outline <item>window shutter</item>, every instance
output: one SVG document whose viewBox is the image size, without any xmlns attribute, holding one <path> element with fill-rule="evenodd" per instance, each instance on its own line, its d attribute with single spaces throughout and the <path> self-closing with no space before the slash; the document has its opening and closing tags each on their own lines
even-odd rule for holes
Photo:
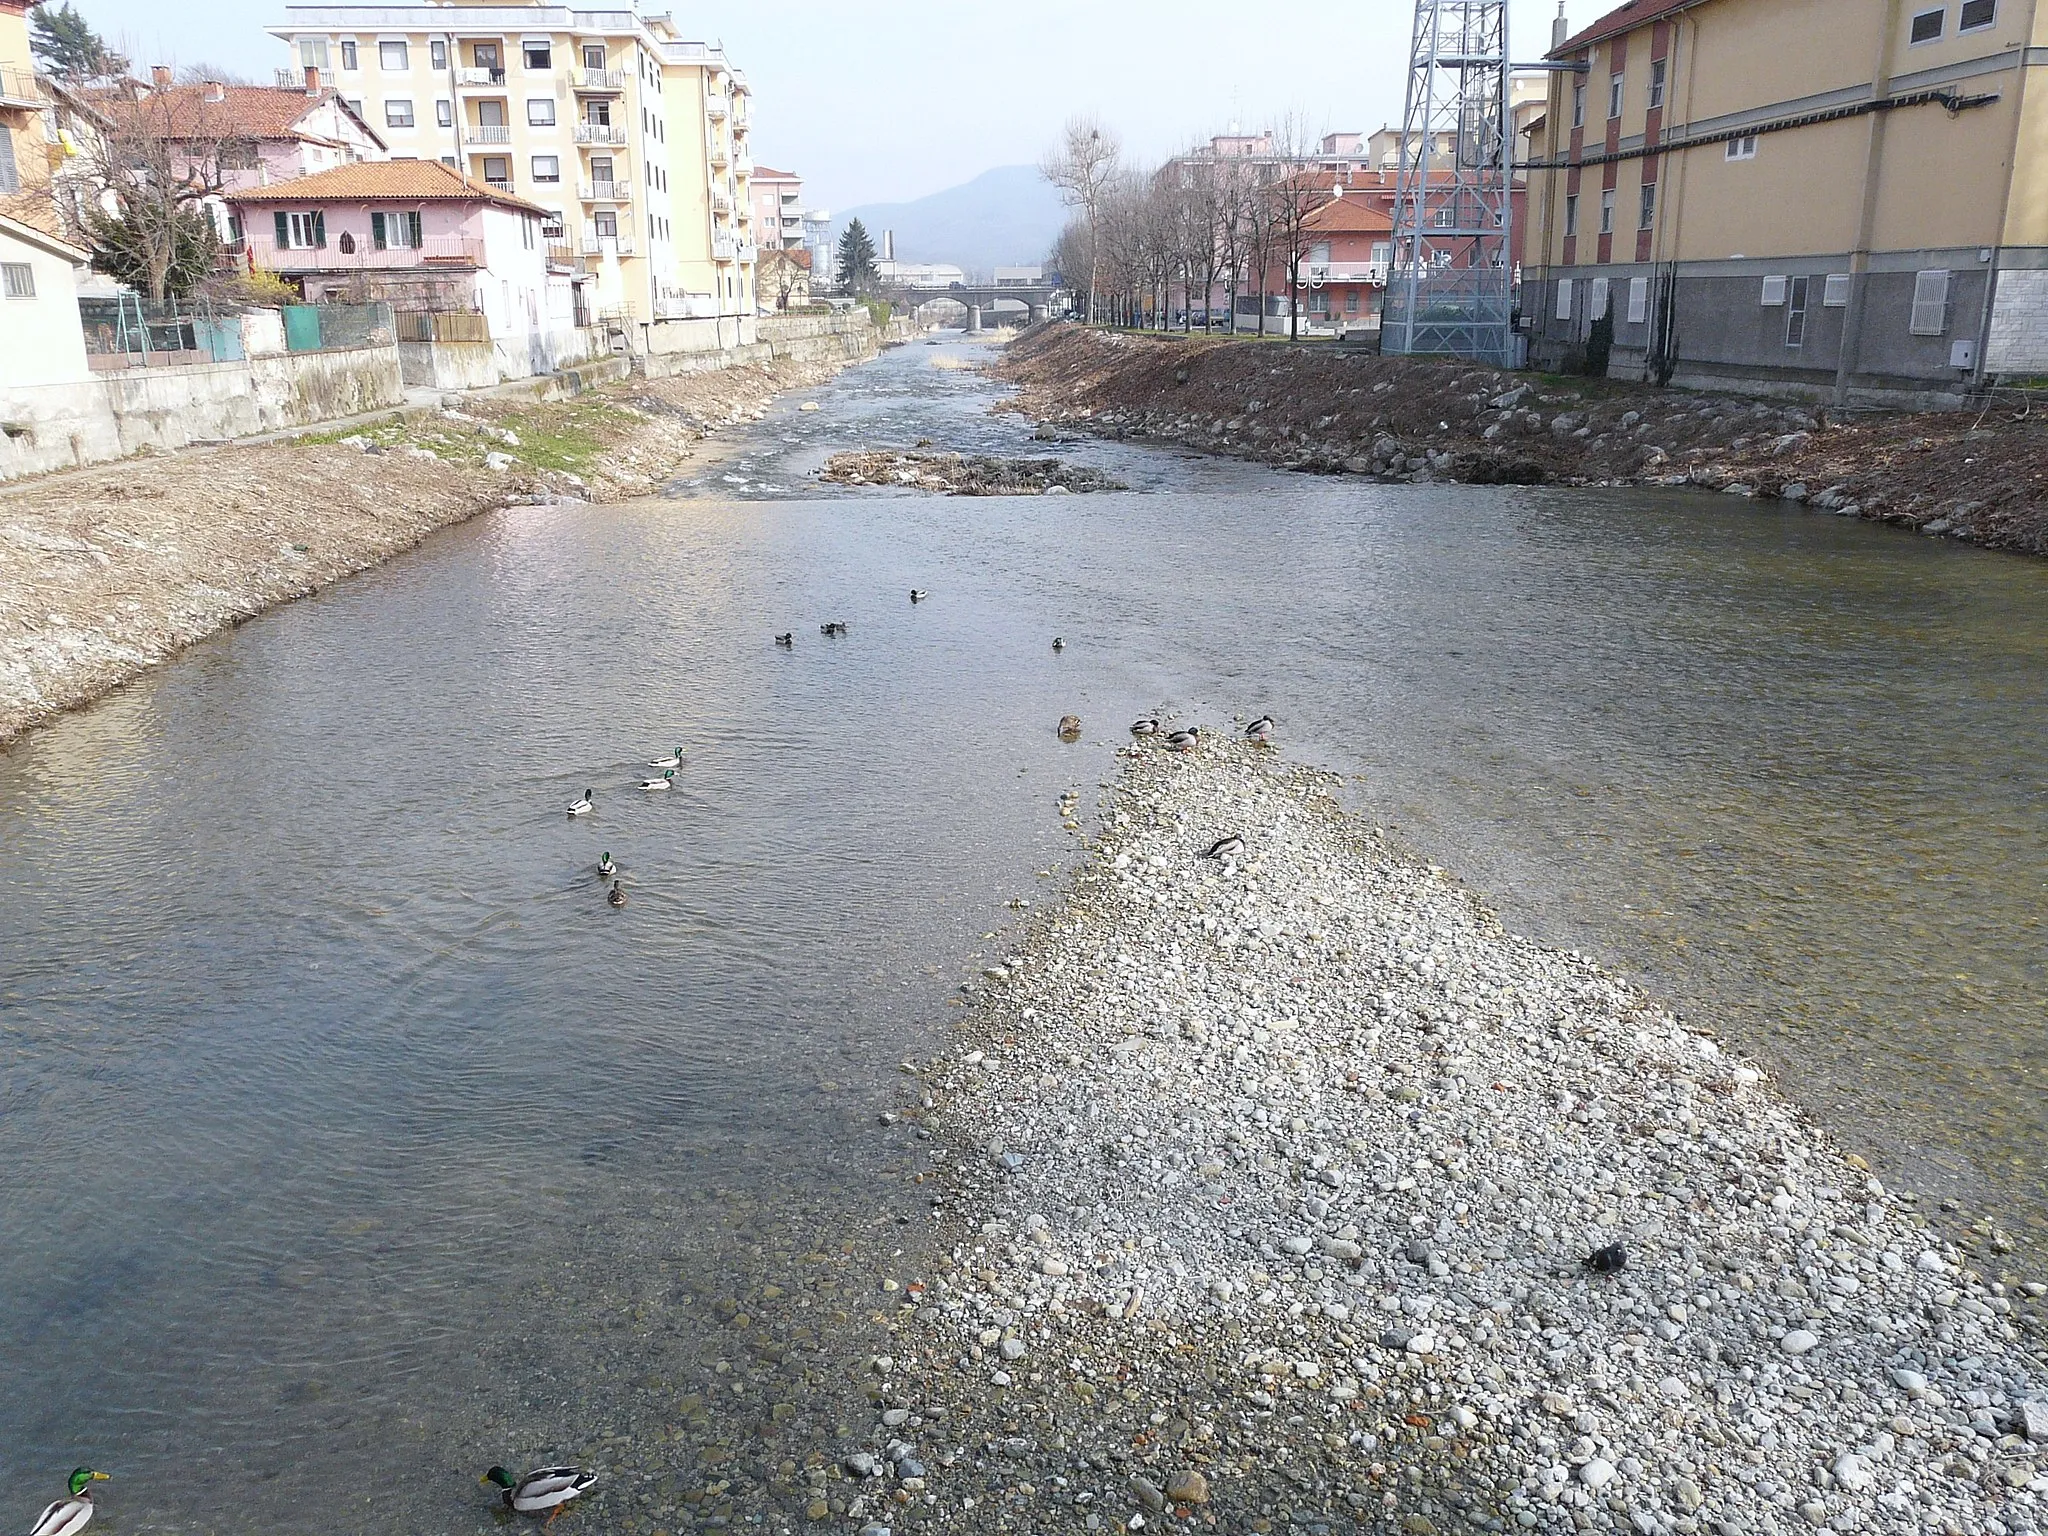
<svg viewBox="0 0 2048 1536">
<path fill-rule="evenodd" d="M 1850 297 L 1851 275 L 1846 273 L 1833 273 L 1826 276 L 1823 295 L 1823 307 L 1846 307 Z"/>
<path fill-rule="evenodd" d="M 1941 336 L 1947 331 L 1947 307 L 1950 272 L 1944 269 L 1917 272 L 1909 333 L 1921 336 Z"/>
<path fill-rule="evenodd" d="M 275 243 L 279 250 L 291 248 L 289 215 L 283 211 L 276 211 L 274 215 Z"/>
<path fill-rule="evenodd" d="M 405 214 L 409 248 L 417 250 L 423 247 L 422 214 L 416 210 Z"/>
<path fill-rule="evenodd" d="M 324 212 L 317 210 L 312 213 L 313 235 L 314 247 L 324 249 L 327 243 L 324 225 Z"/>
<path fill-rule="evenodd" d="M 12 128 L 5 124 L 0 124 L 0 194 L 14 194 L 20 191 L 19 174 L 15 158 Z"/>
<path fill-rule="evenodd" d="M 1558 279 L 1555 317 L 1559 320 L 1570 320 L 1572 313 L 1572 296 L 1573 280 L 1569 278 Z"/>
<path fill-rule="evenodd" d="M 371 216 L 371 227 L 373 246 L 379 250 L 388 249 L 386 221 L 386 215 L 381 212 L 373 212 Z"/>
<path fill-rule="evenodd" d="M 1766 276 L 1762 282 L 1760 305 L 1767 307 L 1783 306 L 1786 302 L 1788 281 L 1786 276 Z"/>
<path fill-rule="evenodd" d="M 1609 279 L 1605 277 L 1596 277 L 1590 280 L 1588 299 L 1588 316 L 1590 320 L 1599 320 L 1609 314 Z"/>
<path fill-rule="evenodd" d="M 1627 317 L 1628 323 L 1634 324 L 1646 323 L 1647 316 L 1649 280 L 1645 277 L 1630 278 Z"/>
</svg>

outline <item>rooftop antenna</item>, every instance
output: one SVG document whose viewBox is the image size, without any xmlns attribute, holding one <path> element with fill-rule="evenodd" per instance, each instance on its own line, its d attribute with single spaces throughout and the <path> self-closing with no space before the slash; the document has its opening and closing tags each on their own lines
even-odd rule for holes
<svg viewBox="0 0 2048 1536">
<path fill-rule="evenodd" d="M 1508 0 L 1417 0 L 1401 141 L 1393 226 L 1393 265 L 1383 309 L 1383 350 L 1390 354 L 1451 355 L 1506 368 L 1516 365 L 1512 320 L 1512 120 L 1509 109 Z"/>
</svg>

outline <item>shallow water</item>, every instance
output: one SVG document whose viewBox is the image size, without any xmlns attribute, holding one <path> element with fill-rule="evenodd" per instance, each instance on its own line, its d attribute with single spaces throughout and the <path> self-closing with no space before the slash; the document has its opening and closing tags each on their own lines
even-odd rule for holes
<svg viewBox="0 0 2048 1536">
<path fill-rule="evenodd" d="M 650 1450 L 724 1348 L 701 1299 L 784 1255 L 857 1240 L 887 1254 L 922 1206 L 905 1129 L 877 1127 L 904 1056 L 938 1048 L 956 985 L 1072 847 L 1054 802 L 1103 778 L 1127 719 L 1157 707 L 1216 726 L 1270 710 L 1288 751 L 1363 774 L 1362 802 L 1498 901 L 1514 925 L 1615 958 L 1787 1070 L 1787 1084 L 1885 1167 L 1992 1201 L 2006 1225 L 2040 1228 L 2048 863 L 2048 567 L 1724 497 L 1365 485 L 1110 443 L 1037 444 L 984 378 L 933 364 L 969 348 L 909 346 L 781 408 L 695 483 L 629 507 L 517 509 L 468 523 L 398 561 L 223 636 L 0 756 L 0 1451 L 27 1520 L 73 1464 L 100 1464 L 106 1530 L 327 1529 L 340 1508 L 423 1532 L 490 1528 L 474 1477 L 490 1461 L 590 1455 L 645 1495 L 620 1528 L 655 1529 L 692 1462 Z M 1076 458 L 1118 474 L 1131 495 L 970 501 L 823 492 L 805 477 L 838 445 L 938 446 Z M 673 794 L 638 795 L 643 765 L 680 741 L 689 755 Z M 592 865 L 609 848 L 625 867 L 632 905 L 609 911 Z M 1063 748 L 1052 725 L 1070 711 L 1088 723 L 1084 743 Z M 561 808 L 590 785 L 597 814 L 571 822 Z"/>
</svg>

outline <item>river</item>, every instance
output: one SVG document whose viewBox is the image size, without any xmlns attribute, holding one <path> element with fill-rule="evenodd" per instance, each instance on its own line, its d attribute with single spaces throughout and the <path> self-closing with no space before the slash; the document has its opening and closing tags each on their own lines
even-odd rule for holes
<svg viewBox="0 0 2048 1536">
<path fill-rule="evenodd" d="M 2048 1250 L 2042 1056 L 2048 1045 L 2048 567 L 1794 510 L 1703 495 L 1367 485 L 1109 442 L 1037 443 L 957 341 L 907 347 L 790 401 L 670 494 L 622 507 L 526 507 L 477 519 L 378 569 L 221 636 L 0 756 L 0 1455 L 25 1524 L 75 1463 L 106 1468 L 102 1522 L 117 1531 L 490 1528 L 483 1467 L 572 1456 L 606 1465 L 604 1529 L 675 1530 L 737 1357 L 728 1304 L 801 1259 L 850 1267 L 802 1342 L 815 1387 L 865 1348 L 865 1265 L 915 1244 L 927 1199 L 909 1130 L 877 1121 L 902 1092 L 899 1061 L 943 1048 L 950 1004 L 1075 851 L 1057 796 L 1093 798 L 1129 719 L 1155 709 L 1216 726 L 1270 711 L 1287 752 L 1355 773 L 1357 802 L 1495 901 L 1513 926 L 1618 962 L 1754 1054 L 1885 1175 L 1996 1218 L 2034 1255 Z M 916 443 L 1067 456 L 1121 477 L 1130 494 L 972 501 L 821 489 L 808 476 L 834 447 Z M 632 788 L 677 743 L 687 756 L 672 794 Z M 593 865 L 612 851 L 632 904 L 609 910 Z M 1068 712 L 1087 723 L 1074 747 L 1052 728 Z M 562 814 L 590 786 L 594 815 Z"/>
</svg>

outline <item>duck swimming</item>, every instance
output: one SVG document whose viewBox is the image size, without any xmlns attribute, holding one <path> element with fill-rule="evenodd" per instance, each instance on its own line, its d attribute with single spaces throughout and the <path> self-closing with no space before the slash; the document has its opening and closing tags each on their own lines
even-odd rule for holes
<svg viewBox="0 0 2048 1536">
<path fill-rule="evenodd" d="M 648 766 L 659 769 L 673 769 L 680 766 L 683 760 L 683 748 L 679 746 L 673 749 L 672 755 L 664 759 L 651 762 Z"/>
<path fill-rule="evenodd" d="M 1233 859 L 1241 855 L 1245 849 L 1243 837 L 1233 834 L 1217 839 L 1201 856 L 1210 859 Z"/>
<path fill-rule="evenodd" d="M 644 779 L 639 786 L 640 790 L 644 792 L 660 792 L 672 789 L 675 775 L 673 768 L 664 772 L 660 779 Z"/>
<path fill-rule="evenodd" d="M 622 907 L 628 903 L 628 897 L 619 881 L 615 879 L 607 895 L 608 904 L 615 908 Z"/>
<path fill-rule="evenodd" d="M 924 589 L 913 588 L 910 592 L 910 601 L 914 604 L 920 603 L 929 597 L 929 592 Z"/>
<path fill-rule="evenodd" d="M 550 1525 L 563 1507 L 586 1491 L 598 1479 L 595 1472 L 573 1467 L 557 1467 L 536 1470 L 517 1480 L 501 1466 L 493 1466 L 481 1480 L 501 1488 L 505 1507 L 517 1513 L 532 1514 L 547 1512 Z"/>
<path fill-rule="evenodd" d="M 81 1466 L 71 1474 L 69 1481 L 69 1496 L 51 1503 L 42 1512 L 32 1529 L 31 1536 L 74 1536 L 89 1524 L 95 1512 L 90 1486 L 93 1481 L 108 1479 L 110 1475 Z"/>
<path fill-rule="evenodd" d="M 1052 648 L 1055 653 L 1062 652 L 1065 647 L 1065 643 L 1062 637 L 1055 636 L 1052 643 Z"/>
<path fill-rule="evenodd" d="M 597 872 L 601 878 L 610 878 L 616 875 L 617 867 L 610 852 L 606 851 L 602 855 L 597 867 Z"/>
<path fill-rule="evenodd" d="M 594 789 L 586 789 L 581 797 L 567 808 L 567 815 L 574 817 L 589 813 L 593 808 Z"/>
<path fill-rule="evenodd" d="M 844 637 L 848 632 L 848 626 L 842 621 L 832 621 L 821 625 L 821 634 L 827 637 Z"/>
<path fill-rule="evenodd" d="M 793 632 L 788 632 L 775 637 L 775 645 L 787 649 L 793 649 Z"/>
</svg>

